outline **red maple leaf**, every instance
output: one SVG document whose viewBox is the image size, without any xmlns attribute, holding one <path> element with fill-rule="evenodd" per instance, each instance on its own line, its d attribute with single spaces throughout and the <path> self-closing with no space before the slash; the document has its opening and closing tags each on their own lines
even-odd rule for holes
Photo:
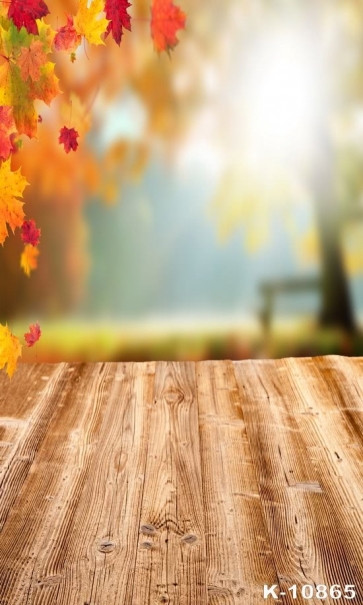
<svg viewBox="0 0 363 605">
<path fill-rule="evenodd" d="M 151 34 L 154 44 L 154 46 L 157 51 L 170 50 L 178 43 L 176 32 L 180 29 L 184 29 L 185 25 L 186 15 L 179 7 L 174 5 L 172 0 L 153 0 L 151 11 Z"/>
<path fill-rule="evenodd" d="M 131 32 L 131 20 L 130 16 L 127 12 L 127 9 L 132 5 L 126 0 L 106 0 L 105 5 L 105 10 L 106 18 L 111 21 L 108 25 L 106 32 L 106 37 L 111 32 L 114 39 L 118 45 L 120 45 L 123 32 L 123 27 Z"/>
<path fill-rule="evenodd" d="M 66 15 L 67 19 L 67 24 L 57 29 L 57 33 L 54 39 L 54 45 L 57 50 L 74 51 L 81 42 L 81 36 L 77 32 L 74 26 L 73 16 L 69 15 Z"/>
<path fill-rule="evenodd" d="M 29 332 L 24 334 L 24 336 L 26 343 L 28 347 L 32 347 L 40 338 L 41 334 L 41 330 L 38 322 L 34 323 L 36 324 L 31 324 L 29 327 Z"/>
<path fill-rule="evenodd" d="M 39 19 L 49 14 L 49 10 L 46 4 L 43 0 L 10 0 L 10 4 L 8 14 L 9 20 L 11 18 L 19 31 L 23 25 L 29 33 L 36 35 L 39 34 L 36 19 Z"/>
<path fill-rule="evenodd" d="M 59 144 L 63 144 L 67 154 L 72 148 L 75 152 L 78 146 L 77 138 L 79 137 L 79 133 L 73 128 L 67 128 L 65 125 L 60 131 Z"/>
<path fill-rule="evenodd" d="M 29 221 L 24 221 L 21 228 L 21 237 L 24 243 L 30 244 L 33 246 L 37 246 L 39 243 L 41 230 L 36 228 L 36 224 L 34 220 L 30 219 Z"/>
</svg>

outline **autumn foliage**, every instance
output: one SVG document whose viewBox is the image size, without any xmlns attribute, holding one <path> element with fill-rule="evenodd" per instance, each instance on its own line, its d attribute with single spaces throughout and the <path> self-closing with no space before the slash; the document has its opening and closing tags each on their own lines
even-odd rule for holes
<svg viewBox="0 0 363 605">
<path fill-rule="evenodd" d="M 26 343 L 28 347 L 32 347 L 40 338 L 41 334 L 41 330 L 38 322 L 34 323 L 36 324 L 31 324 L 29 327 L 29 332 L 28 332 L 24 335 Z"/>
<path fill-rule="evenodd" d="M 179 29 L 183 29 L 185 25 L 186 16 L 181 9 L 173 4 L 172 0 L 153 0 L 152 8 L 151 27 L 151 31 L 155 47 L 157 51 L 170 50 L 178 43 L 176 33 Z"/>
<path fill-rule="evenodd" d="M 72 150 L 76 152 L 78 145 L 77 138 L 79 137 L 79 133 L 73 128 L 68 128 L 65 126 L 60 130 L 59 143 L 64 145 L 65 152 L 68 153 Z"/>
<path fill-rule="evenodd" d="M 126 0 L 106 0 L 105 5 L 105 11 L 106 17 L 109 21 L 106 32 L 106 35 L 112 33 L 113 38 L 118 45 L 120 45 L 123 32 L 123 29 L 131 30 L 131 20 L 127 10 L 132 5 Z"/>
<path fill-rule="evenodd" d="M 12 0 L 6 2 L 0 0 L 0 244 L 4 245 L 9 233 L 19 229 L 19 236 L 24 246 L 19 263 L 27 277 L 37 268 L 41 230 L 33 219 L 27 219 L 23 198 L 24 189 L 29 185 L 21 170 L 13 159 L 22 145 L 24 136 L 30 139 L 37 139 L 38 128 L 43 119 L 39 112 L 40 102 L 50 106 L 53 100 L 62 93 L 62 83 L 56 74 L 57 56 L 67 52 L 72 63 L 76 60 L 76 52 L 80 45 L 104 45 L 109 34 L 119 47 L 125 30 L 131 31 L 132 21 L 129 11 L 131 4 L 126 0 L 79 0 L 74 14 L 64 14 L 64 23 L 53 29 L 50 11 L 44 0 Z M 152 0 L 150 22 L 151 36 L 156 52 L 169 51 L 177 44 L 176 32 L 185 27 L 185 13 L 170 0 Z M 59 129 L 58 142 L 65 154 L 78 151 L 83 126 L 76 100 L 69 105 L 68 122 Z M 0 325 L 0 369 L 5 368 L 10 378 L 15 371 L 17 361 L 21 354 L 21 346 L 19 338 L 11 333 L 7 325 Z M 41 333 L 40 327 L 38 323 L 31 325 L 28 332 L 24 335 L 26 344 L 31 347 L 39 340 Z"/>
</svg>

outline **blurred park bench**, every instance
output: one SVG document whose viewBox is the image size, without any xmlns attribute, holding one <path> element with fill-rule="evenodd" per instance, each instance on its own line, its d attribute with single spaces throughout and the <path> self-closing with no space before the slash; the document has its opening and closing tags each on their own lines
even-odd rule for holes
<svg viewBox="0 0 363 605">
<path fill-rule="evenodd" d="M 270 331 L 277 296 L 288 294 L 296 294 L 305 293 L 311 291 L 320 291 L 322 285 L 320 277 L 303 277 L 301 278 L 288 278 L 277 280 L 270 280 L 262 282 L 260 286 L 260 290 L 263 300 L 263 304 L 259 314 L 262 325 L 265 332 Z"/>
</svg>

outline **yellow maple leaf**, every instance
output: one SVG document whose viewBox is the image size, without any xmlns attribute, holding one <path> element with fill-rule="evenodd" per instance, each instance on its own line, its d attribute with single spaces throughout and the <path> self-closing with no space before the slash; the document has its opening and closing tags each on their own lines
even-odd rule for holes
<svg viewBox="0 0 363 605">
<path fill-rule="evenodd" d="M 19 339 L 12 334 L 9 329 L 7 325 L 0 325 L 0 369 L 4 368 L 7 363 L 7 367 L 6 371 L 10 379 L 16 368 L 17 363 L 17 359 L 21 354 L 21 350 L 22 348 Z"/>
<path fill-rule="evenodd" d="M 20 174 L 20 167 L 17 171 L 13 172 L 10 165 L 11 160 L 10 158 L 6 161 L 2 162 L 0 169 L 0 244 L 2 245 L 8 235 L 8 224 L 14 233 L 15 227 L 20 227 L 24 220 L 23 204 L 20 200 L 22 197 L 24 189 L 28 184 L 25 178 Z"/>
<path fill-rule="evenodd" d="M 20 264 L 21 267 L 24 271 L 27 276 L 30 276 L 31 271 L 37 268 L 37 258 L 39 255 L 39 249 L 31 244 L 26 244 L 21 255 Z"/>
<path fill-rule="evenodd" d="M 104 0 L 93 0 L 88 7 L 88 0 L 80 0 L 77 13 L 74 18 L 74 27 L 77 33 L 78 34 L 83 36 L 87 39 L 89 43 L 96 45 L 104 44 L 104 42 L 101 38 L 101 35 L 105 33 L 109 22 L 109 20 L 103 17 L 100 18 L 100 14 L 104 11 Z"/>
</svg>

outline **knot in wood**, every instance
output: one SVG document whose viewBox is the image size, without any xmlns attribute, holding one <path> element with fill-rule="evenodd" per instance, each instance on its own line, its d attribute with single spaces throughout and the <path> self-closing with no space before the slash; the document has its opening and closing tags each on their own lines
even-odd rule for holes
<svg viewBox="0 0 363 605">
<path fill-rule="evenodd" d="M 116 547 L 116 543 L 113 541 L 105 539 L 101 540 L 98 546 L 98 550 L 103 553 L 108 553 L 112 552 L 115 548 Z"/>
<path fill-rule="evenodd" d="M 164 398 L 167 404 L 170 405 L 176 405 L 181 403 L 184 399 L 184 394 L 180 389 L 173 387 L 164 392 Z"/>
<path fill-rule="evenodd" d="M 220 597 L 226 597 L 228 598 L 233 596 L 231 590 L 228 589 L 223 587 L 213 586 L 208 586 L 208 596 L 213 597 L 213 596 Z"/>
<path fill-rule="evenodd" d="M 149 524 L 142 524 L 140 530 L 141 532 L 146 535 L 152 535 L 156 534 L 156 529 L 153 525 Z"/>
<path fill-rule="evenodd" d="M 52 576 L 46 576 L 42 577 L 37 580 L 38 585 L 45 586 L 50 586 L 55 585 L 60 583 L 62 579 L 62 575 L 54 575 Z"/>
<path fill-rule="evenodd" d="M 197 536 L 194 534 L 188 533 L 190 534 L 185 534 L 185 535 L 181 537 L 181 539 L 184 543 L 191 544 L 192 544 L 197 541 Z"/>
</svg>

